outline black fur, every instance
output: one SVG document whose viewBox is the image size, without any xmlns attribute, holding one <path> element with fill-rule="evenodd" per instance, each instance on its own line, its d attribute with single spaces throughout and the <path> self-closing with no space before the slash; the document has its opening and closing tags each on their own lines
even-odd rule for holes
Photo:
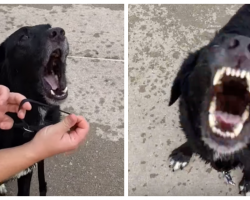
<svg viewBox="0 0 250 200">
<path fill-rule="evenodd" d="M 58 64 L 60 73 L 59 80 L 60 87 L 63 88 L 67 85 L 65 74 L 66 70 L 66 59 L 69 50 L 67 41 L 62 32 L 62 37 L 51 37 L 51 27 L 49 24 L 45 24 L 21 28 L 8 37 L 0 46 L 0 85 L 4 85 L 8 87 L 11 92 L 17 92 L 22 94 L 28 98 L 35 100 L 48 105 L 54 105 L 54 108 L 42 108 L 46 110 L 46 114 L 43 121 L 41 113 L 39 111 L 39 106 L 32 104 L 32 110 L 27 112 L 25 120 L 28 124 L 33 126 L 46 125 L 54 124 L 60 121 L 59 101 L 51 99 L 45 92 L 43 80 L 43 74 L 46 66 L 50 58 L 51 53 L 57 48 L 61 49 L 62 57 Z M 29 141 L 33 138 L 34 134 L 27 137 L 23 135 L 24 130 L 17 128 L 13 128 L 9 131 L 0 130 L 0 149 L 13 147 L 21 145 Z M 32 173 L 30 173 L 18 179 L 18 195 L 26 196 L 29 195 Z M 38 169 L 39 187 L 40 195 L 45 196 L 47 191 L 44 170 L 44 161 L 38 162 Z M 14 113 L 9 113 L 16 123 L 21 123 L 20 119 Z M 62 31 L 62 29 L 56 29 Z"/>
<path fill-rule="evenodd" d="M 194 53 L 191 53 L 184 61 L 173 83 L 171 93 L 169 104 L 170 106 L 180 97 L 179 109 L 180 111 L 180 123 L 188 141 L 174 150 L 170 156 L 172 163 L 177 162 L 181 163 L 186 162 L 188 163 L 193 153 L 199 155 L 205 162 L 210 164 L 215 169 L 220 172 L 225 171 L 227 172 L 238 167 L 242 167 L 244 176 L 238 186 L 245 188 L 240 191 L 245 194 L 250 192 L 250 135 L 250 121 L 246 122 L 243 130 L 244 136 L 237 141 L 231 142 L 230 141 L 218 140 L 218 149 L 220 145 L 232 148 L 240 143 L 245 145 L 238 150 L 223 154 L 222 152 L 218 152 L 209 146 L 209 142 L 204 140 L 204 138 L 212 138 L 207 124 L 208 118 L 208 106 L 211 99 L 212 89 L 212 78 L 215 72 L 215 68 L 218 63 L 227 63 L 231 58 L 226 59 L 224 53 L 226 48 L 225 45 L 227 41 L 234 37 L 243 36 L 250 38 L 250 5 L 244 5 L 239 10 L 222 29 L 218 32 L 216 34 L 209 44 L 203 47 Z"/>
</svg>

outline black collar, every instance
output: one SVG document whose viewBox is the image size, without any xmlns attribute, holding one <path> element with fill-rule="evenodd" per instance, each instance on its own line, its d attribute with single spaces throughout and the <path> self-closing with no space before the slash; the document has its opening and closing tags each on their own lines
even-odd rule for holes
<svg viewBox="0 0 250 200">
<path fill-rule="evenodd" d="M 48 125 L 31 126 L 26 123 L 24 119 L 21 119 L 22 123 L 14 123 L 13 128 L 19 128 L 24 130 L 23 136 L 26 137 L 30 135 L 31 133 L 35 133 L 44 127 Z M 51 108 L 55 107 L 53 105 L 49 105 L 30 99 L 26 99 L 22 100 L 19 106 L 18 111 L 22 108 L 23 104 L 27 102 L 33 103 L 43 107 Z M 61 112 L 69 115 L 71 113 L 62 110 L 58 110 Z"/>
</svg>

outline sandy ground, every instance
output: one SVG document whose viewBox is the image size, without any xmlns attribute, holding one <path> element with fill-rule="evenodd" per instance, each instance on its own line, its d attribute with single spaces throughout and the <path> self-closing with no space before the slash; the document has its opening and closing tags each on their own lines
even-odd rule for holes
<svg viewBox="0 0 250 200">
<path fill-rule="evenodd" d="M 67 61 L 67 75 L 69 83 L 69 96 L 66 102 L 62 105 L 62 109 L 77 114 L 85 116 L 90 122 L 91 129 L 86 143 L 76 152 L 73 155 L 67 156 L 60 155 L 46 160 L 46 178 L 48 185 L 48 195 L 124 195 L 124 143 L 123 136 L 124 122 L 123 116 L 124 104 L 123 106 L 124 83 L 123 79 L 124 75 L 124 9 L 123 5 L 24 5 L 0 5 L 0 41 L 2 41 L 9 35 L 22 26 L 49 23 L 54 27 L 59 26 L 65 29 L 70 46 L 70 54 Z M 38 195 L 37 173 L 35 172 L 32 180 L 31 195 Z M 8 195 L 17 195 L 16 182 L 12 182 L 8 184 Z"/>
<path fill-rule="evenodd" d="M 179 127 L 177 103 L 171 107 L 167 106 L 170 94 L 170 90 L 171 84 L 182 61 L 187 56 L 188 52 L 193 51 L 208 43 L 209 39 L 213 37 L 216 30 L 226 23 L 241 5 L 130 5 L 129 8 L 129 122 L 129 195 L 238 195 L 238 187 L 225 185 L 218 177 L 218 173 L 202 162 L 197 157 L 193 157 L 190 164 L 183 170 L 174 173 L 169 169 L 168 157 L 171 151 L 183 143 L 185 139 L 183 134 Z M 238 184 L 242 177 L 241 171 L 237 170 L 232 173 L 234 181 Z"/>
</svg>

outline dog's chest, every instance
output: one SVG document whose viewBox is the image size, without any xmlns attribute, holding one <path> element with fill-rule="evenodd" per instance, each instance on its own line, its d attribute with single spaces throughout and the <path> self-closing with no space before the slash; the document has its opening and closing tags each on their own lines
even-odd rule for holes
<svg viewBox="0 0 250 200">
<path fill-rule="evenodd" d="M 38 109 L 40 116 L 39 126 L 40 125 L 44 125 L 45 121 L 46 113 L 47 115 L 47 110 L 46 110 L 43 108 L 39 107 Z"/>
<path fill-rule="evenodd" d="M 18 173 L 9 179 L 5 182 L 1 184 L 0 182 L 0 195 L 6 195 L 7 191 L 5 184 L 6 183 L 10 181 L 13 181 L 20 178 L 21 177 L 26 175 L 30 173 L 37 167 L 37 163 L 35 163 L 35 164 L 24 170 Z"/>
</svg>

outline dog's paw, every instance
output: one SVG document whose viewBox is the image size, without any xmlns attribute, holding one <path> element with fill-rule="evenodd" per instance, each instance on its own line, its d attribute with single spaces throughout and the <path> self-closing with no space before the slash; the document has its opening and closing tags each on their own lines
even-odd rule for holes
<svg viewBox="0 0 250 200">
<path fill-rule="evenodd" d="M 229 171 L 224 171 L 220 173 L 219 176 L 221 178 L 223 178 L 225 183 L 231 185 L 233 185 L 234 187 L 235 184 L 233 180 Z"/>
<path fill-rule="evenodd" d="M 41 184 L 39 188 L 40 196 L 46 196 L 47 192 L 47 183 L 45 182 L 42 184 Z"/>
<path fill-rule="evenodd" d="M 7 194 L 7 190 L 5 184 L 1 184 L 0 187 L 0 196 L 3 196 Z"/>
<path fill-rule="evenodd" d="M 240 181 L 239 186 L 239 194 L 245 195 L 246 196 L 250 196 L 250 181 L 246 181 L 243 176 L 243 179 Z"/>
<path fill-rule="evenodd" d="M 169 166 L 173 171 L 177 171 L 178 169 L 182 169 L 181 170 L 188 165 L 189 162 L 191 157 L 189 156 L 184 155 L 182 152 L 176 152 L 178 153 L 173 153 L 169 156 L 170 162 Z"/>
<path fill-rule="evenodd" d="M 46 196 L 47 192 L 46 191 L 42 191 L 41 193 L 40 191 L 40 196 Z"/>
</svg>

